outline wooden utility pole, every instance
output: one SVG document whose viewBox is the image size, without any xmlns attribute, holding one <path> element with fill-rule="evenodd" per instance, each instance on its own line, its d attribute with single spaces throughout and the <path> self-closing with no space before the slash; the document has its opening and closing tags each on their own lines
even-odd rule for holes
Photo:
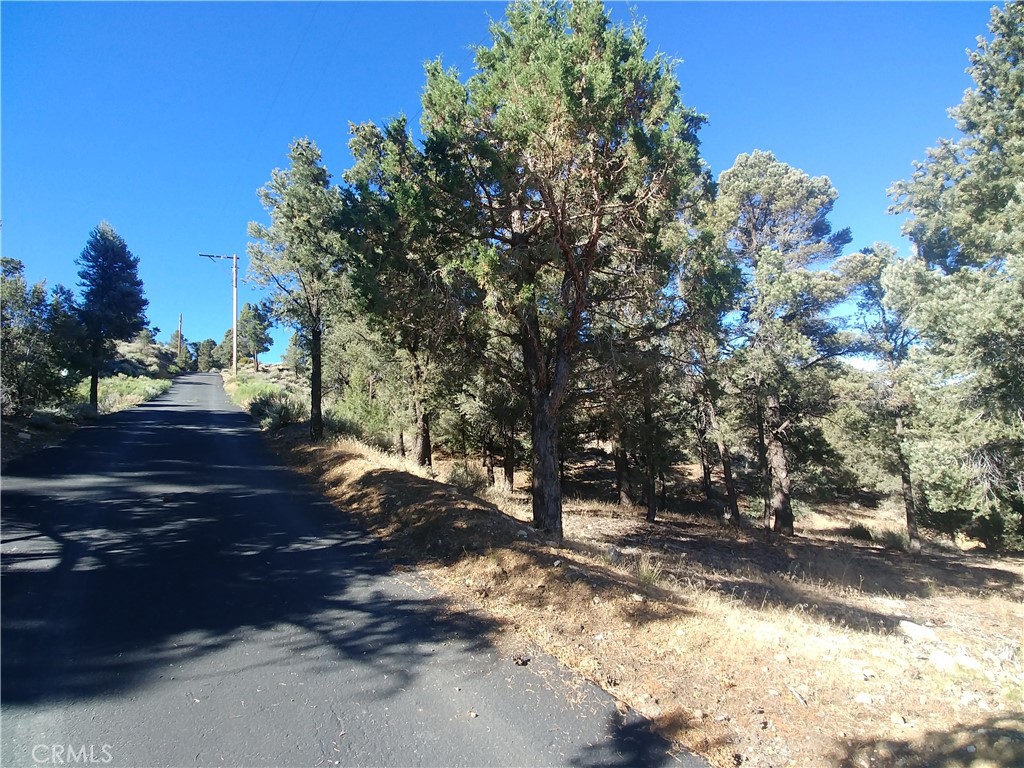
<svg viewBox="0 0 1024 768">
<path fill-rule="evenodd" d="M 232 372 L 233 376 L 237 377 L 237 319 L 238 315 L 237 302 L 238 262 L 238 257 L 234 253 L 230 256 L 222 255 L 198 254 L 202 257 L 213 259 L 232 259 L 232 281 L 233 291 L 232 314 Z"/>
<path fill-rule="evenodd" d="M 177 346 L 177 355 L 179 358 L 181 354 L 182 338 L 182 325 L 183 317 L 182 313 L 179 313 L 178 331 Z"/>
</svg>

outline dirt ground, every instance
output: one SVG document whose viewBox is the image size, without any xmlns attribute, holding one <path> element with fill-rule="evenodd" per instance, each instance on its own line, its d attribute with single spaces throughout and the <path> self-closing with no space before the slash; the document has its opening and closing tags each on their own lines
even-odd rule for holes
<svg viewBox="0 0 1024 768">
<path fill-rule="evenodd" d="M 428 472 L 349 440 L 309 447 L 300 427 L 273 437 L 277 451 L 325 492 L 344 514 L 353 514 L 384 540 L 398 566 L 423 570 L 449 599 L 493 615 L 515 648 L 540 647 L 651 720 L 674 743 L 704 756 L 715 766 L 965 767 L 1024 766 L 1024 561 L 930 544 L 918 557 L 850 537 L 861 525 L 899 527 L 893 510 L 832 506 L 803 514 L 793 539 L 773 540 L 760 529 L 723 526 L 712 515 L 670 513 L 650 525 L 637 510 L 600 501 L 566 500 L 564 547 L 555 549 L 527 525 L 530 504 L 523 488 L 468 495 L 443 482 L 444 467 Z"/>
<path fill-rule="evenodd" d="M 60 443 L 79 427 L 68 420 L 36 419 L 17 417 L 4 417 L 0 422 L 0 468 L 4 467 L 10 460 L 42 449 Z"/>
</svg>

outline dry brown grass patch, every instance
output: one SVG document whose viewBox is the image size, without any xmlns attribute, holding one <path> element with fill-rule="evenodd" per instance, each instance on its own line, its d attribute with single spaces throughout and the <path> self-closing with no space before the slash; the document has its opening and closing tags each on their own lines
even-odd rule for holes
<svg viewBox="0 0 1024 768">
<path fill-rule="evenodd" d="M 429 472 L 350 442 L 310 447 L 287 435 L 276 439 L 286 455 L 344 509 L 380 535 L 396 561 L 425 569 L 437 586 L 458 603 L 481 608 L 654 722 L 663 734 L 720 766 L 807 766 L 958 765 L 961 753 L 992 761 L 1019 754 L 1012 730 L 1019 727 L 1024 695 L 1024 654 L 1021 650 L 1021 563 L 934 550 L 915 559 L 869 542 L 813 533 L 786 541 L 766 541 L 762 532 L 724 528 L 704 517 L 676 515 L 649 525 L 633 510 L 578 499 L 566 501 L 566 547 L 554 549 L 523 522 L 529 518 L 528 498 L 512 489 L 490 490 L 483 501 L 430 478 Z M 900 621 L 910 621 L 927 631 L 919 638 L 900 635 Z M 912 762 L 917 749 L 932 762 Z"/>
</svg>

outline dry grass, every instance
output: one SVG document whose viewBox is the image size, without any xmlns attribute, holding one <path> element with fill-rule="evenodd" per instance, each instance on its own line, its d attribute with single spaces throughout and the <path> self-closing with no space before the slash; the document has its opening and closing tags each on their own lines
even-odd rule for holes
<svg viewBox="0 0 1024 768">
<path fill-rule="evenodd" d="M 860 510 L 805 516 L 801 537 L 768 542 L 761 531 L 721 527 L 704 517 L 673 515 L 651 525 L 637 511 L 583 499 L 566 500 L 564 548 L 553 548 L 528 527 L 529 505 L 525 494 L 509 488 L 488 488 L 483 498 L 469 497 L 408 462 L 350 441 L 318 446 L 303 445 L 299 430 L 283 431 L 274 440 L 281 454 L 323 488 L 326 494 L 381 537 L 398 563 L 423 569 L 444 592 L 467 605 L 477 605 L 653 721 L 663 734 L 721 766 L 1024 766 L 1024 654 L 1022 650 L 1022 560 L 990 558 L 932 547 L 917 558 L 845 534 L 863 513 L 864 525 L 899 530 L 894 519 Z M 901 620 L 924 628 L 911 637 L 901 631 Z"/>
</svg>

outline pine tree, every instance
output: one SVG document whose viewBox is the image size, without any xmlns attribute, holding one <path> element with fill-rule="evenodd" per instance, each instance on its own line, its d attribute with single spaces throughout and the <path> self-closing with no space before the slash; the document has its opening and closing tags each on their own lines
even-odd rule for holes
<svg viewBox="0 0 1024 768">
<path fill-rule="evenodd" d="M 940 142 L 915 169 L 912 178 L 893 186 L 894 212 L 910 214 L 904 230 L 914 244 L 917 257 L 905 266 L 894 292 L 923 341 L 922 368 L 931 373 L 936 408 L 934 429 L 944 431 L 947 443 L 957 446 L 939 467 L 934 451 L 921 458 L 931 468 L 933 503 L 959 518 L 966 509 L 985 528 L 1024 538 L 1024 322 L 1024 99 L 1024 3 L 1012 2 L 991 11 L 990 40 L 979 39 L 978 48 L 970 54 L 969 72 L 975 84 L 951 113 L 962 138 Z"/>
<path fill-rule="evenodd" d="M 238 323 L 238 344 L 240 353 L 251 358 L 253 362 L 255 371 L 259 372 L 259 355 L 269 351 L 273 341 L 269 333 L 271 321 L 269 309 L 259 305 L 254 305 L 248 302 L 242 305 Z"/>
<path fill-rule="evenodd" d="M 293 333 L 285 350 L 282 356 L 282 362 L 286 366 L 297 376 L 304 376 L 308 371 L 308 366 L 309 358 L 308 353 L 303 346 L 301 337 L 298 333 Z"/>
<path fill-rule="evenodd" d="M 95 409 L 98 404 L 98 381 L 102 366 L 112 358 L 115 342 L 130 340 L 146 326 L 145 311 L 148 305 L 138 273 L 139 260 L 129 251 L 125 242 L 105 220 L 93 230 L 85 247 L 77 261 L 79 268 L 79 286 L 82 292 L 79 311 L 89 358 L 90 392 L 90 405 Z"/>
<path fill-rule="evenodd" d="M 323 165 L 320 150 L 309 138 L 294 141 L 289 152 L 290 167 L 285 170 L 275 169 L 268 184 L 259 190 L 259 198 L 270 214 L 270 226 L 254 222 L 249 224 L 249 235 L 258 241 L 247 246 L 250 258 L 249 275 L 259 286 L 271 288 L 273 313 L 301 335 L 310 355 L 310 436 L 313 441 L 323 438 L 323 365 L 322 354 L 325 326 L 332 294 L 338 283 L 338 273 L 344 270 L 345 248 L 339 228 L 340 196 L 337 188 L 331 186 L 329 173 Z"/>
<path fill-rule="evenodd" d="M 914 346 L 918 341 L 918 334 L 910 325 L 906 312 L 896 307 L 888 296 L 887 284 L 900 264 L 893 246 L 878 242 L 872 247 L 843 258 L 838 266 L 857 299 L 861 336 L 858 346 L 860 352 L 879 361 L 880 369 L 872 378 L 871 384 L 860 393 L 861 406 L 870 419 L 883 422 L 881 430 L 869 430 L 869 437 L 876 435 L 890 467 L 899 475 L 904 506 L 909 550 L 916 553 L 921 549 L 915 489 L 910 460 L 912 451 L 910 430 L 916 411 L 911 384 L 907 380 L 910 368 L 907 364 Z"/>
<path fill-rule="evenodd" d="M 850 240 L 849 230 L 833 231 L 828 220 L 837 194 L 828 178 L 810 176 L 777 160 L 771 153 L 758 151 L 739 156 L 733 167 L 721 175 L 713 223 L 741 268 L 744 279 L 738 325 L 734 331 L 742 340 L 734 355 L 743 384 L 751 399 L 761 469 L 765 522 L 774 517 L 774 531 L 788 536 L 793 534 L 791 453 L 816 436 L 807 432 L 829 406 L 828 378 L 819 370 L 844 351 L 836 325 L 828 317 L 828 311 L 844 297 L 836 274 L 811 267 L 831 263 Z"/>
<path fill-rule="evenodd" d="M 480 247 L 453 252 L 443 265 L 474 280 L 485 297 L 481 304 L 497 317 L 513 321 L 530 394 L 534 525 L 561 542 L 562 511 L 559 472 L 559 422 L 585 326 L 630 275 L 648 271 L 664 254 L 656 246 L 661 228 L 684 204 L 699 170 L 695 133 L 702 119 L 679 102 L 678 85 L 664 56 L 647 57 L 643 29 L 615 26 L 601 4 L 524 2 L 511 4 L 504 22 L 492 25 L 492 45 L 476 49 L 476 73 L 464 84 L 437 61 L 428 66 L 422 121 L 430 173 L 443 190 L 437 226 L 461 229 L 475 238 Z"/>
<path fill-rule="evenodd" d="M 212 339 L 206 339 L 198 343 L 196 350 L 196 357 L 197 369 L 201 372 L 208 372 L 216 365 L 215 354 L 217 343 Z"/>
<path fill-rule="evenodd" d="M 424 160 L 409 135 L 404 119 L 396 119 L 380 129 L 370 123 L 351 127 L 350 149 L 357 163 L 344 175 L 354 193 L 347 198 L 350 244 L 354 256 L 349 275 L 353 291 L 352 301 L 381 341 L 392 348 L 407 387 L 415 422 L 414 458 L 421 465 L 431 465 L 431 422 L 436 418 L 439 402 L 450 397 L 464 378 L 464 355 L 459 354 L 460 337 L 466 326 L 466 305 L 460 302 L 457 290 L 440 277 L 439 257 L 459 247 L 457 243 L 433 226 L 428 211 L 433 205 L 430 186 L 424 178 Z"/>
</svg>

